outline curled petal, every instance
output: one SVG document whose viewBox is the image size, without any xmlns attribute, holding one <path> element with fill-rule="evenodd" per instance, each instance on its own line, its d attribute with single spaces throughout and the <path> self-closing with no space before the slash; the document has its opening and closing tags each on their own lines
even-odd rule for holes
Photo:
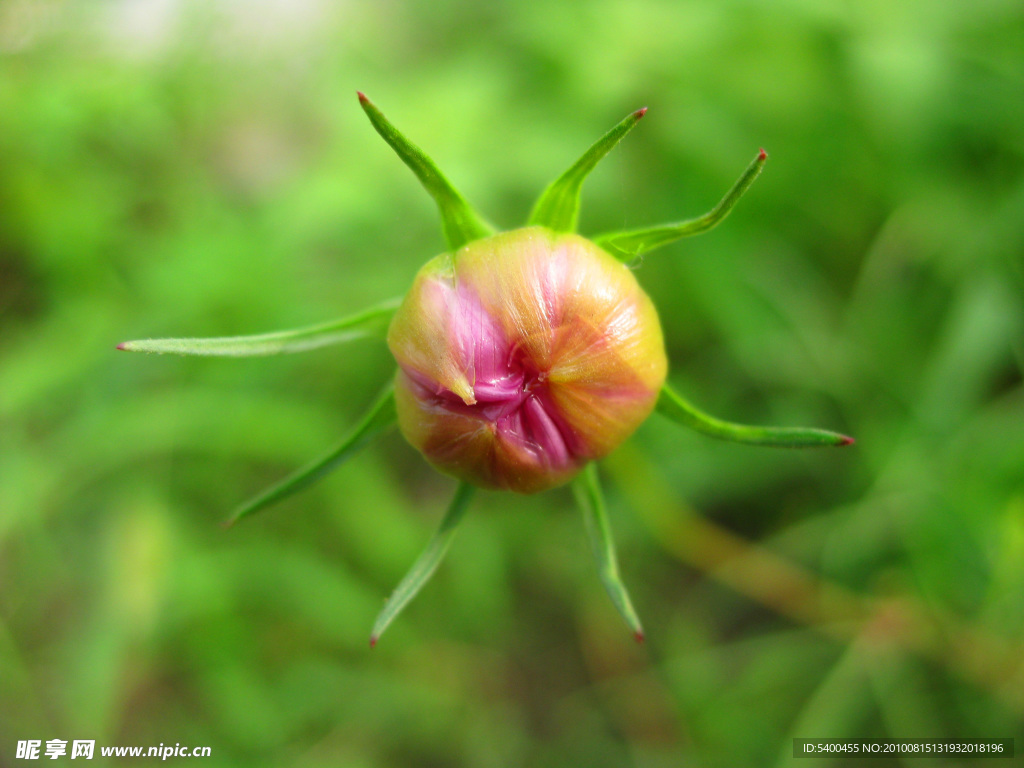
<svg viewBox="0 0 1024 768">
<path fill-rule="evenodd" d="M 604 456 L 633 432 L 653 408 L 667 368 L 659 322 L 653 306 L 628 269 L 585 239 L 533 227 L 488 238 L 432 260 L 423 268 L 393 321 L 388 339 L 401 370 L 396 381 L 396 401 L 402 433 L 436 466 L 464 480 L 487 487 L 533 492 L 566 482 L 589 461 Z"/>
</svg>

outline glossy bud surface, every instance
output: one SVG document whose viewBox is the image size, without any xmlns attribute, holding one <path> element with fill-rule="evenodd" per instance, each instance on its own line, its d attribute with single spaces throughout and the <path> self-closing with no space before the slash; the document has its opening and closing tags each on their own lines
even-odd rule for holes
<svg viewBox="0 0 1024 768">
<path fill-rule="evenodd" d="M 531 493 L 557 486 L 572 478 L 587 462 L 603 457 L 634 432 L 653 410 L 668 367 L 656 308 L 626 267 L 587 239 L 534 226 L 471 242 L 457 251 L 434 258 L 422 268 L 389 327 L 388 344 L 400 366 L 395 383 L 398 423 L 405 437 L 438 469 L 481 487 Z"/>
</svg>

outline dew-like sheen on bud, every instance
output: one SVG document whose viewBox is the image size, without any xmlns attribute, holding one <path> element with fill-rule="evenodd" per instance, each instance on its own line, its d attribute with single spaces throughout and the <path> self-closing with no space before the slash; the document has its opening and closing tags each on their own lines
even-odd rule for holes
<svg viewBox="0 0 1024 768">
<path fill-rule="evenodd" d="M 388 344 L 399 364 L 396 385 L 397 422 L 406 438 L 438 469 L 481 487 L 533 493 L 567 482 L 588 462 L 605 456 L 636 430 L 653 409 L 666 376 L 667 363 L 657 311 L 632 274 L 622 263 L 582 237 L 532 226 L 471 242 L 457 251 L 434 258 L 422 268 L 389 327 Z"/>
</svg>

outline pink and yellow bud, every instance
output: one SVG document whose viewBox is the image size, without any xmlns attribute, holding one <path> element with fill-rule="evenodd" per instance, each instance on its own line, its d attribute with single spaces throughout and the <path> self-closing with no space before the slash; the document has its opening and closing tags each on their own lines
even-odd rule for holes
<svg viewBox="0 0 1024 768">
<path fill-rule="evenodd" d="M 587 462 L 604 457 L 637 429 L 652 411 L 666 376 L 667 363 L 659 320 L 653 304 L 624 265 L 583 237 L 532 227 L 481 239 L 429 261 L 420 271 L 389 327 L 388 344 L 400 366 L 395 385 L 398 422 L 405 437 L 438 469 L 482 487 L 530 493 L 557 486 L 571 479 Z"/>
<path fill-rule="evenodd" d="M 296 352 L 381 332 L 390 319 L 387 342 L 399 366 L 394 387 L 388 387 L 354 430 L 325 456 L 292 474 L 236 510 L 231 524 L 308 486 L 347 459 L 359 446 L 397 421 L 407 440 L 438 468 L 462 480 L 435 535 L 382 608 L 372 629 L 371 646 L 427 581 L 443 557 L 477 486 L 532 494 L 565 483 L 586 468 L 573 484 L 605 589 L 639 641 L 645 636 L 619 572 L 594 460 L 604 457 L 634 432 L 655 407 L 669 419 L 714 437 L 749 444 L 797 447 L 852 444 L 853 438 L 820 429 L 747 426 L 708 416 L 665 384 L 667 362 L 657 312 L 625 264 L 678 239 L 705 232 L 721 222 L 757 177 L 768 156 L 762 149 L 718 205 L 703 216 L 663 225 L 605 233 L 592 242 L 575 235 L 581 185 L 591 171 L 646 113 L 646 107 L 630 114 L 598 140 L 539 196 L 525 228 L 497 235 L 458 192 L 429 157 L 409 140 L 360 92 L 359 101 L 375 129 L 409 167 L 437 203 L 449 251 L 424 265 L 403 302 L 389 301 L 339 320 L 287 331 L 240 337 L 149 339 L 121 343 L 118 350 L 235 356 Z"/>
</svg>

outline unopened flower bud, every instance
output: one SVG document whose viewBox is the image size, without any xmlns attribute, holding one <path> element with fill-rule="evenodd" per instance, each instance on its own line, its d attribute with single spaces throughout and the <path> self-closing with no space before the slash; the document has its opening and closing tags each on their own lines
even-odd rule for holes
<svg viewBox="0 0 1024 768">
<path fill-rule="evenodd" d="M 433 574 L 447 550 L 477 486 L 531 493 L 562 484 L 587 467 L 573 485 L 605 589 L 639 642 L 645 635 L 619 573 L 596 466 L 587 464 L 610 453 L 642 423 L 655 407 L 669 419 L 715 437 L 748 444 L 796 447 L 851 445 L 853 437 L 814 428 L 744 426 L 707 415 L 666 384 L 667 362 L 657 312 L 626 266 L 646 253 L 682 238 L 708 231 L 723 220 L 759 174 L 768 156 L 762 149 L 718 205 L 700 217 L 662 225 L 605 233 L 592 242 L 576 235 L 581 184 L 597 164 L 646 113 L 646 107 L 633 112 L 605 134 L 544 190 L 531 211 L 527 228 L 496 235 L 421 149 L 412 143 L 360 92 L 359 101 L 375 129 L 412 171 L 437 203 L 449 251 L 425 264 L 402 303 L 390 301 L 338 320 L 292 330 L 241 337 L 148 339 L 121 343 L 119 350 L 238 356 L 301 351 L 381 332 L 390 317 L 387 339 L 399 366 L 393 388 L 389 386 L 352 432 L 326 455 L 276 484 L 235 511 L 231 524 L 308 486 L 352 455 L 367 440 L 397 422 L 406 437 L 435 467 L 462 479 L 436 533 L 377 615 L 370 639 L 371 646 Z"/>
<path fill-rule="evenodd" d="M 532 226 L 472 242 L 458 250 L 435 258 L 423 266 L 390 325 L 388 344 L 400 366 L 396 381 L 397 422 L 406 438 L 438 469 L 482 487 L 533 493 L 567 482 L 588 462 L 605 456 L 636 430 L 653 409 L 666 376 L 667 363 L 657 311 L 630 271 L 621 263 L 585 238 Z"/>
</svg>

